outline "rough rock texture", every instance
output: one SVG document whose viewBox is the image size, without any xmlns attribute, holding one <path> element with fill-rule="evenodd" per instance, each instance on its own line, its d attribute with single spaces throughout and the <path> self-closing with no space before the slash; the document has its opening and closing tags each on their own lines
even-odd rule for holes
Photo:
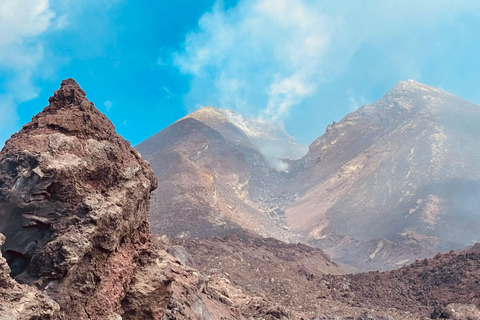
<svg viewBox="0 0 480 320">
<path fill-rule="evenodd" d="M 157 180 L 149 166 L 129 144 L 117 134 L 111 122 L 86 99 L 85 93 L 73 79 L 63 80 L 60 88 L 49 100 L 50 104 L 8 140 L 0 155 L 0 230 L 6 237 L 2 252 L 12 270 L 11 275 L 19 282 L 37 287 L 59 304 L 61 308 L 56 317 L 60 319 L 119 319 L 123 313 L 129 319 L 144 319 L 143 313 L 148 312 L 142 306 L 149 301 L 166 301 L 167 288 L 171 280 L 151 247 L 148 217 L 150 192 L 156 188 Z M 156 304 L 155 310 L 148 310 L 154 319 L 160 319 L 167 302 Z M 140 286 L 145 277 L 151 277 L 148 289 Z M 157 267 L 157 272 L 142 272 Z"/>
<path fill-rule="evenodd" d="M 240 287 L 232 283 L 228 275 L 224 273 L 205 274 L 197 270 L 187 266 L 172 256 L 164 252 L 164 257 L 168 264 L 173 275 L 172 290 L 172 296 L 169 302 L 163 320 L 191 319 L 206 320 L 247 319 L 261 319 L 270 320 L 279 319 L 283 320 L 292 319 L 301 319 L 305 314 L 287 310 L 276 302 L 262 295 L 251 294 L 247 292 Z"/>
<path fill-rule="evenodd" d="M 324 273 L 327 269 L 331 274 L 336 271 L 325 267 L 325 262 L 317 258 L 325 254 L 319 250 L 302 245 L 294 251 L 295 245 L 283 244 L 277 240 L 253 238 L 247 241 L 231 237 L 227 239 L 176 240 L 168 246 L 168 251 L 181 244 L 187 251 L 181 256 L 209 276 L 227 279 L 231 284 L 249 294 L 263 297 L 266 301 L 273 301 L 282 305 L 284 313 L 293 319 L 359 319 L 379 319 L 385 320 L 445 318 L 458 319 L 479 319 L 480 295 L 480 252 L 474 247 L 461 252 L 452 252 L 445 254 L 437 254 L 434 258 L 419 260 L 412 264 L 393 271 L 337 275 Z"/>
<path fill-rule="evenodd" d="M 225 239 L 217 238 L 201 239 L 203 240 L 172 239 L 171 242 L 177 244 L 166 250 L 174 255 L 179 252 L 178 245 L 186 249 L 186 254 L 180 255 L 193 267 L 210 276 L 220 275 L 229 279 L 235 285 L 241 288 L 246 292 L 253 295 L 266 297 L 270 300 L 280 304 L 290 312 L 314 313 L 319 310 L 315 308 L 316 294 L 311 294 L 308 289 L 313 280 L 327 274 L 340 274 L 345 272 L 335 264 L 322 250 L 302 244 L 288 244 L 272 238 L 263 238 L 253 235 L 241 240 L 233 235 Z"/>
<path fill-rule="evenodd" d="M 319 280 L 318 291 L 323 293 L 325 299 L 334 299 L 345 303 L 350 306 L 361 306 L 366 309 L 379 310 L 387 308 L 406 311 L 418 319 L 432 318 L 473 319 L 480 319 L 478 315 L 480 304 L 480 253 L 471 251 L 453 252 L 445 254 L 437 254 L 434 258 L 418 260 L 414 263 L 389 272 L 373 272 L 350 275 L 334 276 L 326 275 Z"/>
<path fill-rule="evenodd" d="M 60 308 L 58 304 L 46 295 L 41 293 L 40 291 L 27 285 L 20 285 L 9 276 L 11 271 L 5 259 L 0 255 L 0 319 L 4 320 L 25 319 L 36 319 L 40 320 L 45 319 L 52 319 L 54 315 L 58 312 Z M 1 233 L 0 236 L 0 247 L 4 244 L 5 238 Z"/>
<path fill-rule="evenodd" d="M 86 99 L 85 93 L 73 79 L 62 81 L 61 87 L 50 100 L 50 104 L 19 132 L 9 139 L 0 154 L 0 233 L 1 254 L 0 259 L 0 320 L 92 319 L 107 320 L 132 319 L 299 319 L 296 313 L 286 313 L 281 306 L 263 297 L 242 292 L 227 279 L 219 276 L 207 276 L 183 264 L 165 251 L 164 245 L 151 235 L 148 219 L 150 194 L 157 184 L 157 180 L 149 166 L 129 144 L 115 133 L 114 125 Z"/>
</svg>

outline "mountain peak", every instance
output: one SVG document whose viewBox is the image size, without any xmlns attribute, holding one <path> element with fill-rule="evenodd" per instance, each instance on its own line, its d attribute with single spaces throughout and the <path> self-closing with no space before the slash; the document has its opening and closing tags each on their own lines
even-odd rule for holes
<svg viewBox="0 0 480 320">
<path fill-rule="evenodd" d="M 410 95 L 416 92 L 426 94 L 448 94 L 441 90 L 431 86 L 409 79 L 410 80 L 402 81 L 398 82 L 390 91 L 388 91 L 385 97 L 393 96 L 406 95 Z"/>
<path fill-rule="evenodd" d="M 89 101 L 87 100 L 85 91 L 81 89 L 78 83 L 74 79 L 70 78 L 62 81 L 59 89 L 55 91 L 53 96 L 49 98 L 49 106 L 43 111 L 47 111 L 47 108 L 54 112 L 59 109 L 67 107 L 83 105 L 83 109 L 91 109 Z"/>
<path fill-rule="evenodd" d="M 220 109 L 210 106 L 206 106 L 208 107 L 203 107 L 191 113 L 185 117 L 183 118 L 192 118 L 202 122 L 210 126 L 227 122 L 229 122 L 229 120 L 228 119 Z"/>
<path fill-rule="evenodd" d="M 80 89 L 84 94 L 86 93 L 82 90 L 81 89 L 78 83 L 73 78 L 70 78 L 62 80 L 61 84 L 61 88 L 70 86 L 75 88 Z"/>
<path fill-rule="evenodd" d="M 6 143 L 4 149 L 7 150 L 14 149 L 20 146 L 27 145 L 34 135 L 53 134 L 59 133 L 68 135 L 81 137 L 85 139 L 90 138 L 98 141 L 103 140 L 118 139 L 118 135 L 115 134 L 115 128 L 108 118 L 95 107 L 93 103 L 88 100 L 85 93 L 80 87 L 76 81 L 72 79 L 67 79 L 62 81 L 60 88 L 56 90 L 53 96 L 49 98 L 49 105 L 44 108 L 41 112 L 34 116 L 30 122 L 24 125 L 20 131 L 12 136 Z M 38 145 L 38 148 L 46 147 Z"/>
<path fill-rule="evenodd" d="M 131 311 L 139 305 L 133 297 L 131 302 L 126 302 L 129 296 L 155 299 L 155 309 L 166 294 L 170 282 L 155 274 L 155 278 L 140 273 L 149 265 L 156 265 L 158 257 L 151 247 L 148 217 L 150 193 L 157 185 L 157 179 L 146 161 L 116 132 L 111 122 L 86 99 L 85 94 L 72 78 L 62 82 L 61 86 L 50 100 L 50 104 L 8 141 L 0 156 L 0 231 L 5 237 L 0 256 L 0 282 L 5 282 L 5 258 L 11 270 L 10 275 L 21 282 L 38 287 L 45 297 L 50 295 L 57 316 L 22 316 L 17 310 L 12 318 L 41 319 L 118 319 L 121 314 L 139 314 L 148 308 L 142 303 L 138 311 Z M 149 284 L 154 284 L 150 293 L 141 295 L 141 286 L 136 289 L 132 279 L 146 279 L 150 277 Z M 5 319 L 3 290 L 0 294 L 1 319 Z M 25 297 L 17 300 L 38 300 L 30 290 Z M 39 311 L 24 302 L 23 310 Z M 91 275 L 97 275 L 95 281 L 83 280 Z M 123 276 L 119 278 L 114 276 L 115 272 Z"/>
</svg>

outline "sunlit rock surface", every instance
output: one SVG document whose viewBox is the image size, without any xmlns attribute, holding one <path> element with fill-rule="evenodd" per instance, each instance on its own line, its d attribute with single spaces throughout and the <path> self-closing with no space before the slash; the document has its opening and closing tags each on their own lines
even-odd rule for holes
<svg viewBox="0 0 480 320">
<path fill-rule="evenodd" d="M 150 192 L 156 188 L 157 180 L 149 166 L 129 144 L 117 134 L 111 122 L 86 99 L 85 93 L 73 79 L 63 80 L 61 87 L 49 100 L 50 104 L 8 140 L 0 155 L 0 232 L 7 237 L 1 251 L 11 268 L 11 274 L 17 281 L 39 289 L 54 300 L 61 308 L 55 316 L 61 319 L 116 319 L 126 313 L 134 314 L 140 312 L 131 302 L 140 289 L 145 300 L 162 298 L 170 281 L 166 268 L 160 268 L 148 292 L 136 286 L 135 279 L 145 277 L 138 272 L 158 263 L 153 257 L 148 218 Z M 155 310 L 148 310 L 158 320 L 167 303 L 155 305 Z"/>
<path fill-rule="evenodd" d="M 85 93 L 73 79 L 63 80 L 60 89 L 49 99 L 50 104 L 7 142 L 0 156 L 0 320 L 93 319 L 97 320 L 184 319 L 277 319 L 269 314 L 279 314 L 283 319 L 300 318 L 303 314 L 285 310 L 272 300 L 242 291 L 221 275 L 210 277 L 186 266 L 165 251 L 164 243 L 151 235 L 148 219 L 150 193 L 157 187 L 157 180 L 148 164 L 123 138 L 116 134 L 112 123 L 87 100 Z"/>
</svg>

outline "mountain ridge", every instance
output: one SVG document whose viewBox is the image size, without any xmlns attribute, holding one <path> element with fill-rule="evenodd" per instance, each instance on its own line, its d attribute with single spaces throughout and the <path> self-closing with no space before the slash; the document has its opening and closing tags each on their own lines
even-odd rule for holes
<svg viewBox="0 0 480 320">
<path fill-rule="evenodd" d="M 360 320 L 476 319 L 480 318 L 480 271 L 479 243 L 458 252 L 451 252 L 420 260 L 393 271 L 346 274 L 323 250 L 299 243 L 286 243 L 273 238 L 265 238 L 239 225 L 238 236 L 219 237 L 214 225 L 197 225 L 191 216 L 186 216 L 190 228 L 207 227 L 214 236 L 196 240 L 173 238 L 151 234 L 148 218 L 150 193 L 158 183 L 147 161 L 112 129 L 113 125 L 86 99 L 86 95 L 73 80 L 67 79 L 55 93 L 48 107 L 9 140 L 0 153 L 0 298 L 0 318 L 33 320 L 73 319 L 172 319 L 265 319 Z M 202 190 L 191 189 L 191 182 L 184 176 L 197 177 L 208 169 L 218 169 L 213 186 L 219 197 L 227 201 L 238 200 L 265 201 L 264 195 L 253 193 L 272 187 L 253 184 L 260 178 L 268 179 L 274 186 L 292 173 L 279 172 L 269 167 L 258 153 L 242 153 L 228 144 L 218 132 L 194 119 L 188 119 L 172 129 L 169 136 L 181 139 L 160 144 L 175 157 L 171 163 L 185 180 L 167 181 L 167 188 L 183 182 L 184 192 L 196 192 L 179 199 L 182 205 L 195 207 L 188 196 L 205 195 Z M 252 174 L 248 181 L 252 188 L 244 191 L 245 198 L 227 198 L 233 195 L 222 180 L 230 174 Z M 396 244 L 385 239 L 370 255 L 374 258 Z M 211 156 L 227 156 L 234 155 L 221 163 Z M 296 199 L 287 199 L 277 205 L 285 207 Z M 194 214 L 212 214 L 195 210 Z M 258 163 L 250 162 L 256 154 Z"/>
<path fill-rule="evenodd" d="M 310 144 L 307 154 L 297 160 L 284 160 L 289 169 L 272 170 L 272 166 L 247 135 L 226 116 L 228 112 L 213 108 L 202 109 L 193 113 L 190 118 L 198 117 L 223 133 L 225 151 L 229 143 L 238 147 L 228 155 L 210 150 L 204 152 L 197 144 L 190 145 L 200 162 L 192 158 L 194 165 L 211 174 L 219 164 L 225 161 L 243 168 L 239 181 L 231 178 L 236 169 L 232 166 L 225 173 L 214 172 L 211 188 L 229 199 L 226 209 L 219 208 L 217 215 L 221 217 L 226 212 L 242 227 L 244 211 L 237 209 L 247 203 L 252 209 L 249 220 L 264 219 L 262 223 L 255 222 L 249 224 L 248 230 L 287 241 L 303 241 L 326 250 L 333 258 L 365 270 L 389 268 L 442 251 L 459 248 L 478 241 L 473 228 L 479 221 L 470 210 L 477 205 L 475 198 L 480 172 L 469 172 L 480 159 L 479 147 L 480 132 L 475 125 L 480 119 L 478 106 L 441 90 L 413 81 L 400 81 L 378 101 L 360 108 L 328 126 L 324 134 Z M 140 151 L 151 162 L 156 160 L 142 148 L 149 149 L 145 144 L 140 144 Z M 464 201 L 459 199 L 461 190 L 466 192 L 471 189 L 473 193 Z M 453 220 L 452 211 L 461 211 L 461 219 Z M 210 111 L 216 116 L 205 120 Z M 174 145 L 180 137 L 171 137 Z M 454 230 L 468 230 L 463 235 Z M 265 219 L 273 219 L 274 227 Z M 171 126 L 181 126 L 183 120 Z M 222 181 L 230 181 L 221 187 Z M 203 237 L 200 231 L 195 237 Z M 456 226 L 449 230 L 448 224 Z"/>
</svg>

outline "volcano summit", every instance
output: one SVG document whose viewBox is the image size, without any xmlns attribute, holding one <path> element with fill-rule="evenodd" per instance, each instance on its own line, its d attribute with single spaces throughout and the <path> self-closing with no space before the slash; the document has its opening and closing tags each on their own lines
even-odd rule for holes
<svg viewBox="0 0 480 320">
<path fill-rule="evenodd" d="M 325 133 L 311 144 L 306 155 L 300 158 L 281 159 L 286 166 L 281 170 L 274 166 L 245 127 L 237 123 L 222 110 L 205 108 L 195 112 L 145 141 L 136 147 L 151 164 L 153 169 L 161 179 L 160 187 L 154 194 L 151 216 L 153 230 L 176 237 L 201 238 L 238 233 L 244 230 L 288 241 L 302 241 L 323 249 L 336 260 L 360 270 L 390 269 L 436 253 L 471 245 L 480 240 L 477 230 L 480 225 L 480 171 L 477 166 L 480 161 L 480 107 L 443 91 L 410 80 L 396 84 L 380 101 L 362 107 L 326 128 Z M 300 151 L 292 137 L 279 142 L 276 136 L 270 136 L 270 145 L 277 141 L 283 148 Z"/>
</svg>

